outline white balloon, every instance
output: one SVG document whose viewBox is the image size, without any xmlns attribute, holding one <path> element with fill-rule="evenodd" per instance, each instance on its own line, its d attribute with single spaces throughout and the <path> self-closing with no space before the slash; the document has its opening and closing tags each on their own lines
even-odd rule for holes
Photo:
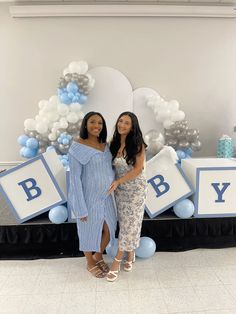
<svg viewBox="0 0 236 314">
<path fill-rule="evenodd" d="M 24 127 L 28 130 L 32 131 L 36 129 L 36 121 L 33 119 L 26 119 L 24 122 Z"/>
<path fill-rule="evenodd" d="M 163 109 L 165 108 L 158 110 L 157 117 L 157 121 L 163 122 L 168 119 L 169 119 L 169 118 L 171 114 L 171 112 L 167 109 Z"/>
<path fill-rule="evenodd" d="M 48 129 L 48 125 L 44 122 L 37 122 L 36 127 L 37 132 L 41 134 L 46 133 Z"/>
<path fill-rule="evenodd" d="M 76 115 L 78 114 L 74 112 L 70 112 L 67 116 L 67 121 L 71 123 L 76 123 L 79 119 L 78 115 Z"/>
<path fill-rule="evenodd" d="M 64 121 L 60 122 L 60 128 L 65 129 L 67 129 L 68 125 L 68 122 Z"/>
<path fill-rule="evenodd" d="M 40 102 L 39 100 L 38 106 L 41 110 L 42 109 L 46 106 L 47 106 L 48 102 L 47 100 L 41 100 Z"/>
<path fill-rule="evenodd" d="M 81 111 L 82 107 L 82 105 L 78 103 L 72 103 L 69 108 L 70 108 L 71 112 L 77 112 Z"/>
<path fill-rule="evenodd" d="M 178 121 L 182 121 L 185 117 L 185 113 L 182 111 L 180 110 L 176 112 L 171 115 L 171 121 L 175 122 Z"/>
<path fill-rule="evenodd" d="M 168 103 L 168 107 L 171 112 L 175 112 L 179 110 L 179 102 L 176 100 L 172 100 Z"/>
<path fill-rule="evenodd" d="M 165 120 L 163 123 L 164 128 L 169 129 L 171 126 L 172 125 L 175 123 L 170 120 Z"/>
<path fill-rule="evenodd" d="M 58 103 L 57 110 L 60 116 L 65 116 L 67 115 L 69 111 L 69 107 L 67 105 L 60 103 L 59 105 Z"/>
<path fill-rule="evenodd" d="M 49 121 L 57 121 L 59 117 L 58 113 L 54 111 L 55 112 L 51 112 L 47 113 L 47 117 Z"/>
<path fill-rule="evenodd" d="M 59 100 L 57 95 L 54 95 L 49 98 L 49 102 L 54 104 L 57 105 L 58 104 L 58 100 Z"/>
<path fill-rule="evenodd" d="M 79 64 L 79 69 L 78 73 L 81 74 L 86 74 L 86 73 L 88 70 L 88 65 L 86 61 L 79 61 L 78 66 Z"/>
<path fill-rule="evenodd" d="M 64 76 L 69 73 L 70 73 L 70 72 L 69 68 L 65 68 L 63 72 L 63 74 Z"/>
<path fill-rule="evenodd" d="M 56 133 L 51 133 L 48 135 L 48 139 L 51 141 L 55 141 L 57 138 L 57 137 Z"/>
</svg>

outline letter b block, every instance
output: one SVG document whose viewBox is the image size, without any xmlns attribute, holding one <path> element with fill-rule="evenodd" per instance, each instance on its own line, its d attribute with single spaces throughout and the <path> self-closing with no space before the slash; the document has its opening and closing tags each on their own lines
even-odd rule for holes
<svg viewBox="0 0 236 314">
<path fill-rule="evenodd" d="M 193 193 L 192 188 L 188 181 L 185 177 L 180 167 L 174 163 L 171 159 L 165 158 L 163 161 L 163 156 L 159 156 L 159 153 L 147 162 L 146 170 L 147 182 L 148 184 L 146 204 L 146 210 L 149 216 L 152 218 L 160 214 L 174 205 L 174 204 L 182 199 L 186 198 Z"/>
<path fill-rule="evenodd" d="M 9 206 L 17 220 L 21 223 L 49 210 L 50 208 L 66 202 L 64 194 L 61 190 L 53 174 L 48 165 L 47 161 L 48 157 L 45 152 L 45 157 L 42 155 L 25 162 L 18 166 L 1 173 L 0 176 L 0 192 L 2 192 Z"/>
</svg>

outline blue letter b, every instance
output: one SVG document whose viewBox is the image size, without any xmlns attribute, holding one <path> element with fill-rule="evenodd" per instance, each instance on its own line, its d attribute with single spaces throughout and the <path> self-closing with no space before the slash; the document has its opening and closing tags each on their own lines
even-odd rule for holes
<svg viewBox="0 0 236 314">
<path fill-rule="evenodd" d="M 29 178 L 25 180 L 18 183 L 19 186 L 22 186 L 27 196 L 27 201 L 30 201 L 40 196 L 42 192 L 40 188 L 38 187 L 36 182 L 35 179 L 31 178 Z M 30 185 L 27 186 L 27 183 L 30 183 Z M 32 191 L 35 191 L 33 194 Z"/>
</svg>

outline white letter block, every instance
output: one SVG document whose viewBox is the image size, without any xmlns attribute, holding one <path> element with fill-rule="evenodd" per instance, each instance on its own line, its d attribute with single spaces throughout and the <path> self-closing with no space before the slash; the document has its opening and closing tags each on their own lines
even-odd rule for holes
<svg viewBox="0 0 236 314">
<path fill-rule="evenodd" d="M 21 223 L 49 210 L 53 207 L 66 202 L 65 196 L 53 174 L 57 175 L 60 183 L 63 189 L 63 174 L 58 175 L 59 169 L 60 167 L 58 163 L 58 156 L 50 151 L 44 154 L 31 159 L 23 163 L 18 166 L 5 171 L 0 174 L 0 192 L 2 192 L 9 206 L 17 220 Z M 55 164 L 52 172 L 46 160 L 47 158 L 52 164 L 54 159 Z"/>
<path fill-rule="evenodd" d="M 195 189 L 195 193 L 193 197 L 195 208 L 194 217 L 217 217 L 236 216 L 236 162 L 234 159 L 220 158 L 193 158 L 191 159 L 186 159 L 182 160 L 182 169 Z"/>
<path fill-rule="evenodd" d="M 147 162 L 146 170 L 146 174 L 148 186 L 146 203 L 146 210 L 149 216 L 152 218 L 160 214 L 171 207 L 180 200 L 184 199 L 193 194 L 193 190 L 190 184 L 184 174 L 179 165 L 177 165 L 171 156 L 173 148 L 168 147 L 164 147 L 159 154 L 155 155 L 152 159 Z"/>
</svg>

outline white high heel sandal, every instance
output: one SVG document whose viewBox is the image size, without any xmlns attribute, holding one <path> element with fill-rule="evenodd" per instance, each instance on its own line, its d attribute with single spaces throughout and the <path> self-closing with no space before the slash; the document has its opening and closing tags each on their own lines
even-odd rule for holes
<svg viewBox="0 0 236 314">
<path fill-rule="evenodd" d="M 114 258 L 115 261 L 119 263 L 118 268 L 117 270 L 110 270 L 107 275 L 107 278 L 106 276 L 107 281 L 112 282 L 113 282 L 118 278 L 118 274 L 120 271 L 120 264 L 122 260 L 117 260 L 119 259 Z M 110 278 L 109 276 L 110 274 Z"/>
<path fill-rule="evenodd" d="M 124 263 L 124 270 L 128 272 L 132 270 L 132 266 L 134 265 L 132 265 L 135 261 L 135 254 L 134 252 L 133 259 L 130 261 L 125 260 Z"/>
</svg>

